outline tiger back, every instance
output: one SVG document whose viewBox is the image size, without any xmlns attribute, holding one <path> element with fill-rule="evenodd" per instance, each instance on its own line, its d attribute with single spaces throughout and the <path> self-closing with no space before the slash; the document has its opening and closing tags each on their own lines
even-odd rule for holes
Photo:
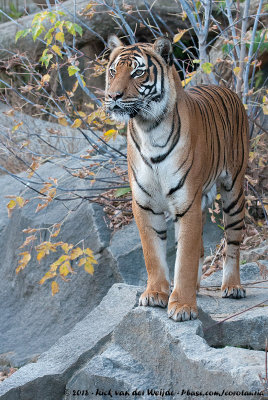
<svg viewBox="0 0 268 400">
<path fill-rule="evenodd" d="M 214 200 L 218 188 L 222 200 L 226 241 L 225 258 L 223 270 L 222 297 L 240 298 L 245 296 L 245 291 L 240 282 L 239 261 L 239 248 L 242 238 L 244 223 L 245 202 L 243 185 L 248 156 L 248 121 L 243 105 L 236 94 L 226 88 L 211 85 L 195 87 L 185 91 L 173 63 L 172 48 L 171 42 L 166 38 L 159 38 L 153 45 L 141 43 L 125 47 L 115 35 L 109 38 L 109 45 L 112 50 L 106 76 L 106 108 L 115 120 L 128 122 L 128 169 L 133 198 L 133 212 L 140 234 L 145 262 L 148 274 L 147 288 L 140 298 L 140 305 L 168 307 L 168 316 L 177 322 L 197 318 L 196 291 L 199 287 L 202 269 L 204 252 L 202 238 L 202 232 L 206 207 Z M 169 272 L 166 257 L 166 247 L 167 231 L 165 214 L 167 211 L 174 219 L 177 250 L 174 274 L 174 288 L 170 295 Z"/>
</svg>

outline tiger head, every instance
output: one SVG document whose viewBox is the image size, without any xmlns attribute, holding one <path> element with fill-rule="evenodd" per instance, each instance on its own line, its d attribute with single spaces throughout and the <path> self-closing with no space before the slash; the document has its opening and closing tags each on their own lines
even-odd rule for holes
<svg viewBox="0 0 268 400">
<path fill-rule="evenodd" d="M 154 120 L 167 110 L 167 106 L 170 102 L 173 93 L 175 89 L 171 83 L 173 60 L 172 49 L 172 45 L 169 39 L 164 37 L 158 38 L 154 44 L 140 43 L 128 46 L 124 46 L 122 42 L 114 34 L 108 38 L 108 46 L 112 50 L 107 68 L 106 79 L 105 105 L 112 118 L 118 121 L 127 122 L 130 118 L 139 117 L 145 120 Z"/>
</svg>

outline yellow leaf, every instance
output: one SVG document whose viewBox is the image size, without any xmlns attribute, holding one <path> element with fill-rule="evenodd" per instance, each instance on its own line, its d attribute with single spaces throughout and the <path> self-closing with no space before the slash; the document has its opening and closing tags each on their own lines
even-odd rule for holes
<svg viewBox="0 0 268 400">
<path fill-rule="evenodd" d="M 68 123 L 66 119 L 62 117 L 60 118 L 58 118 L 58 123 L 63 126 L 68 126 Z"/>
<path fill-rule="evenodd" d="M 11 201 L 7 204 L 7 208 L 9 209 L 12 209 L 16 207 L 16 201 L 14 200 L 9 200 Z"/>
<path fill-rule="evenodd" d="M 219 200 L 221 198 L 221 194 L 217 194 L 216 199 L 217 200 Z"/>
<path fill-rule="evenodd" d="M 16 131 L 19 127 L 23 125 L 23 122 L 20 122 L 12 128 L 12 133 Z"/>
<path fill-rule="evenodd" d="M 62 57 L 62 53 L 60 49 L 57 45 L 53 45 L 52 48 L 53 51 L 61 57 Z"/>
<path fill-rule="evenodd" d="M 77 80 L 74 85 L 72 89 L 72 92 L 75 92 L 78 86 L 78 80 Z"/>
<path fill-rule="evenodd" d="M 40 264 L 40 261 L 45 255 L 46 254 L 44 250 L 43 250 L 39 252 L 38 252 L 37 256 L 37 260 Z"/>
<path fill-rule="evenodd" d="M 37 229 L 33 228 L 29 228 L 25 229 L 21 232 L 28 233 L 33 233 L 37 231 Z"/>
<path fill-rule="evenodd" d="M 64 33 L 62 32 L 58 32 L 55 36 L 56 40 L 60 41 L 62 44 L 64 41 Z"/>
<path fill-rule="evenodd" d="M 50 80 L 50 75 L 49 74 L 45 74 L 42 78 L 41 80 L 44 84 L 44 82 L 49 82 Z"/>
<path fill-rule="evenodd" d="M 115 134 L 116 132 L 117 134 L 117 130 L 113 129 L 111 129 L 107 131 L 104 133 L 104 136 L 111 136 Z"/>
<path fill-rule="evenodd" d="M 21 197 L 16 197 L 16 201 L 20 208 L 22 208 L 25 204 L 25 200 Z"/>
<path fill-rule="evenodd" d="M 78 113 L 82 118 L 86 117 L 86 114 L 84 112 L 80 111 L 78 111 Z"/>
<path fill-rule="evenodd" d="M 236 76 L 239 76 L 239 74 L 241 70 L 241 68 L 239 67 L 235 67 L 233 71 Z"/>
<path fill-rule="evenodd" d="M 47 280 L 52 278 L 56 276 L 57 274 L 56 272 L 48 271 L 42 278 L 39 282 L 40 286 L 41 285 Z"/>
<path fill-rule="evenodd" d="M 84 253 L 91 257 L 93 257 L 93 253 L 91 249 L 87 248 L 84 250 Z"/>
<path fill-rule="evenodd" d="M 88 260 L 85 264 L 84 268 L 86 272 L 87 272 L 92 275 L 93 275 L 94 271 L 94 268 L 92 264 L 91 264 Z"/>
<path fill-rule="evenodd" d="M 59 292 L 59 287 L 57 282 L 55 281 L 54 280 L 51 284 L 52 296 L 53 296 L 57 293 Z"/>
<path fill-rule="evenodd" d="M 81 123 L 82 123 L 81 119 L 75 119 L 74 123 L 70 126 L 73 128 L 77 128 L 80 127 Z"/>
<path fill-rule="evenodd" d="M 79 261 L 78 265 L 79 267 L 85 264 L 86 262 L 86 258 L 81 258 Z"/>
<path fill-rule="evenodd" d="M 61 228 L 61 224 L 59 223 L 57 224 L 55 224 L 53 228 L 53 234 L 52 232 L 51 237 L 57 237 L 60 232 Z"/>
<path fill-rule="evenodd" d="M 34 160 L 31 164 L 29 169 L 27 170 L 28 174 L 28 178 L 32 177 L 32 176 L 37 169 L 38 169 L 40 165 L 38 161 L 36 160 Z"/>
<path fill-rule="evenodd" d="M 77 258 L 83 254 L 83 250 L 79 247 L 76 247 L 78 248 L 73 249 L 71 253 L 71 260 L 73 260 Z"/>
<path fill-rule="evenodd" d="M 264 104 L 263 103 L 262 108 L 264 115 L 268 115 L 268 104 Z"/>
<path fill-rule="evenodd" d="M 193 77 L 193 76 L 190 77 L 182 81 L 182 87 L 184 87 L 190 82 Z"/>
<path fill-rule="evenodd" d="M 65 261 L 60 267 L 60 271 L 59 269 L 60 275 L 61 275 L 65 277 L 66 276 L 71 272 L 71 266 L 69 261 Z"/>
<path fill-rule="evenodd" d="M 89 10 L 93 5 L 94 4 L 89 3 L 83 10 L 83 12 L 85 12 Z"/>
<path fill-rule="evenodd" d="M 36 213 L 48 206 L 49 202 L 44 202 L 43 204 L 39 203 L 35 211 Z"/>
<path fill-rule="evenodd" d="M 61 246 L 65 253 L 68 253 L 71 248 L 72 250 L 73 246 L 71 243 L 70 245 L 67 243 L 63 243 L 62 246 Z"/>
<path fill-rule="evenodd" d="M 28 252 L 23 252 L 19 254 L 22 256 L 24 256 L 19 260 L 19 264 L 17 268 L 16 269 L 16 274 L 25 268 L 28 263 L 29 262 L 31 258 L 31 254 Z"/>
<path fill-rule="evenodd" d="M 179 41 L 182 37 L 187 30 L 188 32 L 188 29 L 183 29 L 185 30 L 182 30 L 174 36 L 173 41 L 173 43 L 175 43 Z"/>
<path fill-rule="evenodd" d="M 48 196 L 51 200 L 55 197 L 56 193 L 56 188 L 53 188 L 48 192 Z"/>
<path fill-rule="evenodd" d="M 24 242 L 20 247 L 21 248 L 25 247 L 27 245 L 33 241 L 37 239 L 35 235 L 30 235 L 32 236 L 29 236 L 26 238 Z"/>
</svg>

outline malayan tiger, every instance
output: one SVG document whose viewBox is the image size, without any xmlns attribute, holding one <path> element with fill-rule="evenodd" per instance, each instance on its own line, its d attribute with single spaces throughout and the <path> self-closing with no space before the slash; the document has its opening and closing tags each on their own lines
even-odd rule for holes
<svg viewBox="0 0 268 400">
<path fill-rule="evenodd" d="M 204 85 L 184 90 L 181 81 L 173 63 L 172 44 L 168 38 L 160 37 L 152 44 L 142 43 L 126 46 L 113 34 L 107 42 L 112 51 L 107 68 L 105 105 L 114 120 L 128 122 L 127 143 L 128 170 L 133 199 L 133 212 L 140 234 L 148 276 L 147 287 L 139 301 L 139 305 L 168 307 L 168 316 L 176 321 L 184 321 L 197 318 L 196 291 L 199 287 L 204 253 L 202 235 L 205 208 L 216 196 L 216 186 L 220 192 L 223 208 L 226 242 L 222 287 L 222 296 L 239 299 L 245 296 L 245 291 L 240 282 L 239 259 L 239 247 L 242 239 L 245 212 L 244 179 L 248 156 L 248 121 L 244 107 L 237 95 L 227 88 L 211 85 Z M 166 247 L 167 231 L 165 214 L 168 212 L 174 219 L 177 248 L 174 276 L 174 288 L 170 295 L 169 272 L 166 257 Z"/>
</svg>

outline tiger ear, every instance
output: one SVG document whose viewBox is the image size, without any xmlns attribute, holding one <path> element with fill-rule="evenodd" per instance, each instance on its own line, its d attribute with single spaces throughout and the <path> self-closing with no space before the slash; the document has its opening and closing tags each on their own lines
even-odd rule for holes
<svg viewBox="0 0 268 400">
<path fill-rule="evenodd" d="M 121 40 L 114 34 L 113 34 L 108 37 L 108 47 L 112 50 L 113 50 L 118 47 L 123 46 L 123 44 Z"/>
<path fill-rule="evenodd" d="M 153 47 L 156 52 L 161 55 L 164 60 L 165 60 L 167 64 L 171 65 L 173 61 L 172 54 L 173 53 L 172 44 L 168 37 L 159 37 L 154 43 Z"/>
</svg>

